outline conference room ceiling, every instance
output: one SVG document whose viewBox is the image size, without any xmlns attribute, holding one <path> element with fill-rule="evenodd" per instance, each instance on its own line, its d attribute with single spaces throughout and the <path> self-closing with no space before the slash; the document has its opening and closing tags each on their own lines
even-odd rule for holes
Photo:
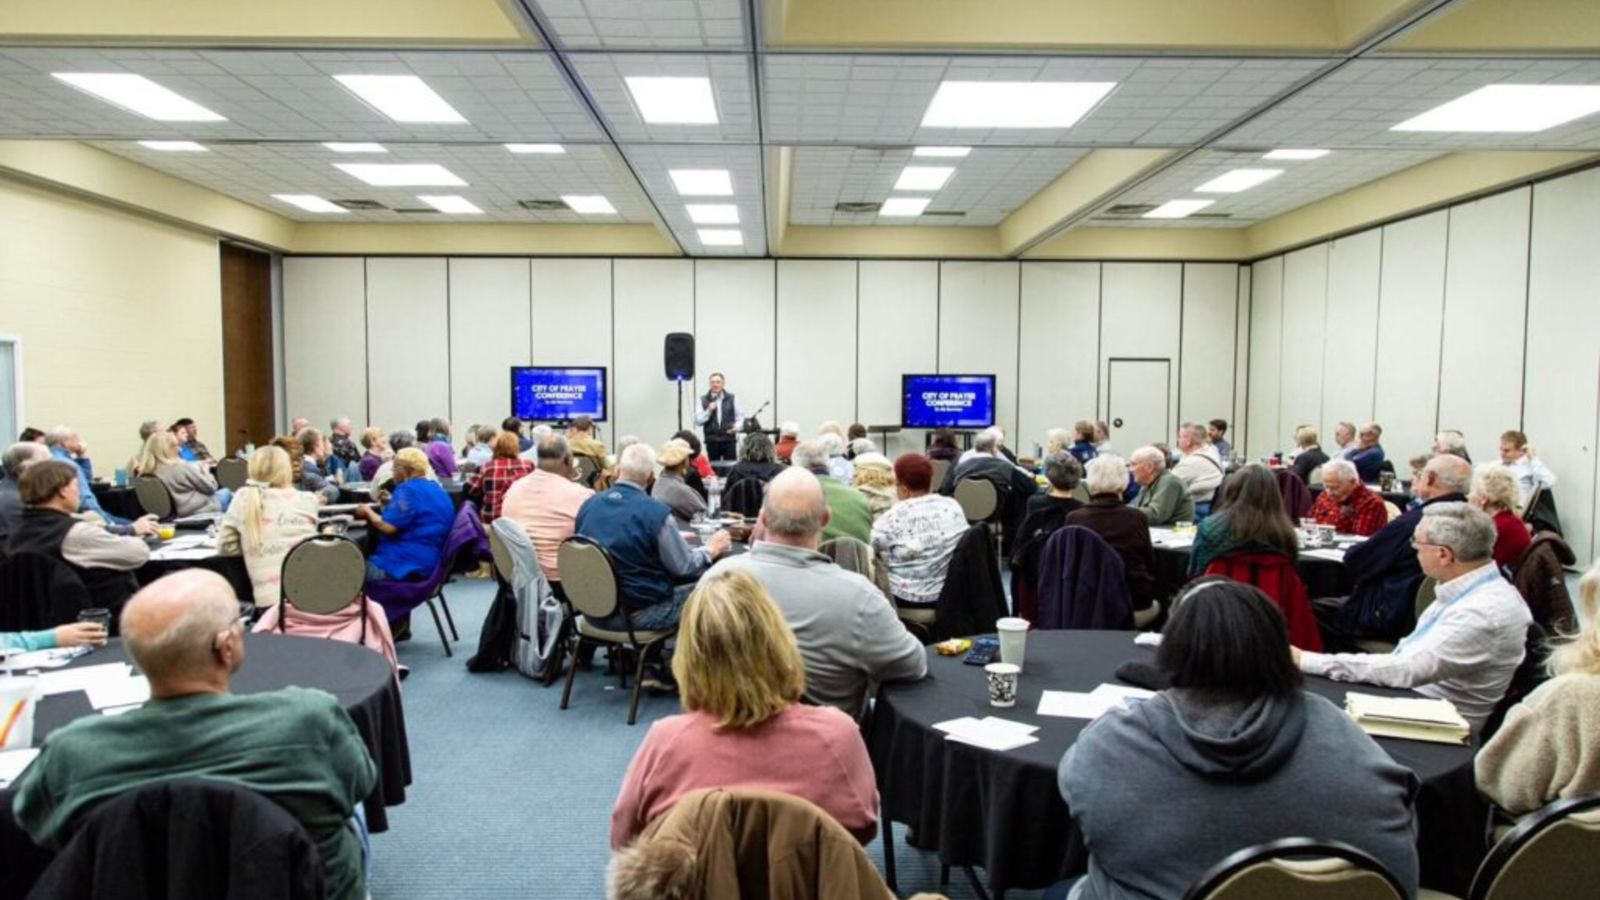
<svg viewBox="0 0 1600 900">
<path fill-rule="evenodd" d="M 46 28 L 8 37 L 0 12 L 0 138 L 75 139 L 298 221 L 383 222 L 435 221 L 656 224 L 687 254 L 760 256 L 775 250 L 772 226 L 1003 226 L 1019 209 L 1046 223 L 1038 238 L 1083 224 L 1136 228 L 1244 228 L 1457 151 L 1600 151 L 1600 113 L 1532 133 L 1394 131 L 1400 122 L 1490 83 L 1600 85 L 1600 56 L 1592 2 L 1561 0 L 1518 6 L 1510 0 L 1304 0 L 1292 9 L 1251 0 L 1216 0 L 1217 16 L 1258 14 L 1250 27 L 1201 47 L 1172 33 L 1188 7 L 1129 0 L 1119 21 L 1080 0 L 1016 0 L 1006 11 L 1039 10 L 1040 34 L 1018 41 L 993 3 L 889 0 L 854 6 L 833 0 L 495 0 L 523 45 L 429 47 L 415 39 L 327 46 L 213 26 L 217 39 L 74 41 Z M 927 128 L 921 124 L 941 83 L 952 82 L 1112 82 L 1116 86 L 1074 125 L 1051 128 Z M 118 108 L 52 78 L 56 72 L 138 73 L 227 118 L 219 122 L 162 123 Z M 383 116 L 332 78 L 351 74 L 416 75 L 461 113 L 463 123 L 404 123 Z M 639 77 L 706 78 L 716 107 L 714 124 L 648 122 L 626 80 Z M 1051 221 L 1041 201 L 1108 150 L 1162 151 Z M 371 187 L 334 167 L 336 162 L 441 164 L 466 183 L 458 187 Z M 924 44 L 864 45 L 894 9 L 943 15 L 954 8 L 997 20 L 918 22 L 905 33 L 929 36 Z M 1240 193 L 1201 194 L 1194 188 L 1235 168 L 1280 168 L 1283 174 Z M 684 196 L 670 172 L 687 169 L 727 171 L 731 196 Z M 275 199 L 274 193 L 374 202 L 383 208 L 312 214 Z M 422 194 L 459 194 L 483 210 L 481 216 L 415 212 Z M 1179 219 L 1143 219 L 1139 209 L 1182 198 L 1214 200 L 1198 214 Z M 908 165 L 954 169 L 938 189 L 895 190 Z M 606 197 L 615 214 L 587 214 L 551 206 L 570 195 Z M 890 216 L 864 210 L 894 198 L 926 198 L 922 215 Z M 1331 150 L 1319 159 L 1263 162 L 1260 156 L 1277 147 Z M 139 146 L 138 140 L 197 140 L 208 152 L 164 152 Z M 322 142 L 378 142 L 384 154 L 336 154 Z M 914 157 L 913 147 L 972 147 L 965 157 Z M 508 144 L 561 144 L 562 153 L 511 154 Z M 738 232 L 738 245 L 706 245 L 706 228 Z M 1077 19 L 1043 11 L 1096 10 Z"/>
</svg>

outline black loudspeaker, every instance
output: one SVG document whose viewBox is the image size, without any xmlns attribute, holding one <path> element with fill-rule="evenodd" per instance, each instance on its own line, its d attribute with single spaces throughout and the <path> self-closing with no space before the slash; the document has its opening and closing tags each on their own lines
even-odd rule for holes
<svg viewBox="0 0 1600 900">
<path fill-rule="evenodd" d="M 672 381 L 688 381 L 694 379 L 695 369 L 695 337 L 689 333 L 675 332 L 666 334 L 664 344 L 664 366 L 666 378 Z"/>
</svg>

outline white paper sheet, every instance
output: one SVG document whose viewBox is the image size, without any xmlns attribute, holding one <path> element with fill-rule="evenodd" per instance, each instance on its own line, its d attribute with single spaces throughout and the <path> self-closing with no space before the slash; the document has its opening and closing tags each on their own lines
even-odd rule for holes
<svg viewBox="0 0 1600 900">
<path fill-rule="evenodd" d="M 39 754 L 40 750 L 36 748 L 24 748 L 0 752 L 0 789 L 6 788 L 20 776 Z"/>
<path fill-rule="evenodd" d="M 1337 562 L 1343 562 L 1344 558 L 1344 550 L 1340 548 L 1318 548 L 1320 549 L 1302 550 L 1300 556 L 1317 558 Z"/>
<path fill-rule="evenodd" d="M 934 728 L 946 733 L 947 739 L 996 751 L 1009 750 L 1037 742 L 1038 738 L 1031 736 L 1039 727 L 996 717 L 990 716 L 983 719 L 965 717 L 934 724 Z"/>
<path fill-rule="evenodd" d="M 1150 646 L 1160 646 L 1162 639 L 1162 635 L 1158 632 L 1141 632 L 1135 636 L 1134 641 L 1135 645 Z"/>
<path fill-rule="evenodd" d="M 119 679 L 105 679 L 86 688 L 86 693 L 92 706 L 98 710 L 144 703 L 150 698 L 150 687 L 146 677 L 142 675 Z"/>
<path fill-rule="evenodd" d="M 77 667 L 53 672 L 42 673 L 39 677 L 40 696 L 47 696 L 81 690 L 86 690 L 93 685 L 110 680 L 126 680 L 131 674 L 131 666 L 126 663 L 108 663 L 98 665 Z"/>
<path fill-rule="evenodd" d="M 1169 528 L 1151 528 L 1150 532 L 1151 540 L 1154 546 L 1179 549 L 1193 546 L 1195 532 L 1190 532 L 1180 534 Z"/>
<path fill-rule="evenodd" d="M 1042 692 L 1037 715 L 1094 720 L 1108 708 L 1101 698 L 1097 698 L 1089 693 L 1046 690 Z"/>
<path fill-rule="evenodd" d="M 0 661 L 0 669 L 9 669 L 20 674 L 31 670 L 60 668 L 89 651 L 86 646 L 76 648 L 54 648 L 13 654 Z"/>
<path fill-rule="evenodd" d="M 1126 700 L 1145 700 L 1154 696 L 1155 692 L 1150 690 L 1129 686 L 1103 683 L 1090 692 L 1090 696 L 1101 697 L 1119 703 Z"/>
</svg>

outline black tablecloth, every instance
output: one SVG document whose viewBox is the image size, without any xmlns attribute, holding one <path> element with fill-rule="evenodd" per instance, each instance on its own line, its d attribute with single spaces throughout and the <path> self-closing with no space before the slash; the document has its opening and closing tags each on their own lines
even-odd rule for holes
<svg viewBox="0 0 1600 900">
<path fill-rule="evenodd" d="M 240 602 L 253 602 L 253 588 L 243 558 L 239 556 L 212 555 L 202 558 L 173 559 L 169 560 L 152 559 L 134 572 L 141 587 L 174 572 L 190 568 L 203 568 L 220 574 L 229 582 Z"/>
<path fill-rule="evenodd" d="M 1133 632 L 1047 631 L 1030 633 L 1016 707 L 1007 710 L 989 707 L 983 671 L 956 658 L 930 655 L 930 674 L 925 680 L 884 684 L 866 731 L 882 800 L 885 832 L 896 822 L 912 825 L 918 848 L 935 851 L 945 864 L 982 867 L 994 889 L 1041 888 L 1087 869 L 1087 852 L 1055 784 L 1058 762 L 1090 721 L 1035 715 L 1042 690 L 1090 691 L 1099 684 L 1114 681 L 1113 671 L 1128 660 L 1150 661 L 1154 649 L 1133 644 Z M 1424 780 L 1424 801 L 1451 793 L 1452 773 L 1471 762 L 1472 749 L 1379 738 L 1378 745 Z M 980 718 L 991 715 L 1038 726 L 1037 743 L 999 753 L 948 740 L 932 724 L 965 716 Z M 1406 695 L 1410 692 L 1345 684 L 1308 676 L 1306 689 L 1342 705 L 1345 693 L 1352 689 L 1383 695 Z"/>
<path fill-rule="evenodd" d="M 369 832 L 376 833 L 388 830 L 386 807 L 403 804 L 412 773 L 400 691 L 389 663 L 382 655 L 360 645 L 317 638 L 248 634 L 246 662 L 232 678 L 232 690 L 239 694 L 261 693 L 293 685 L 321 689 L 335 695 L 350 715 L 380 773 L 376 787 L 363 803 Z M 23 896 L 50 856 L 32 845 L 12 817 L 13 789 L 0 790 L 0 900 Z M 35 722 L 35 746 L 51 732 L 82 716 L 96 714 L 83 691 L 47 696 L 38 705 Z M 114 639 L 104 648 L 72 662 L 71 666 L 131 662 L 120 640 Z"/>
<path fill-rule="evenodd" d="M 1348 596 L 1353 586 L 1353 579 L 1343 562 L 1301 555 L 1297 560 L 1296 569 L 1312 598 Z M 1155 576 L 1157 596 L 1163 599 L 1173 596 L 1188 580 L 1187 572 L 1191 556 L 1191 547 L 1171 547 L 1155 546 Z"/>
</svg>

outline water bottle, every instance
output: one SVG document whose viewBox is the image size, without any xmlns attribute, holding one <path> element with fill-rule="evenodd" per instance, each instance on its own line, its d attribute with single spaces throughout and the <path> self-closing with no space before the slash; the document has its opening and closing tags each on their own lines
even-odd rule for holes
<svg viewBox="0 0 1600 900">
<path fill-rule="evenodd" d="M 720 478 L 714 477 L 707 481 L 708 494 L 709 514 L 714 516 L 719 513 L 720 505 L 720 496 L 722 487 Z"/>
</svg>

